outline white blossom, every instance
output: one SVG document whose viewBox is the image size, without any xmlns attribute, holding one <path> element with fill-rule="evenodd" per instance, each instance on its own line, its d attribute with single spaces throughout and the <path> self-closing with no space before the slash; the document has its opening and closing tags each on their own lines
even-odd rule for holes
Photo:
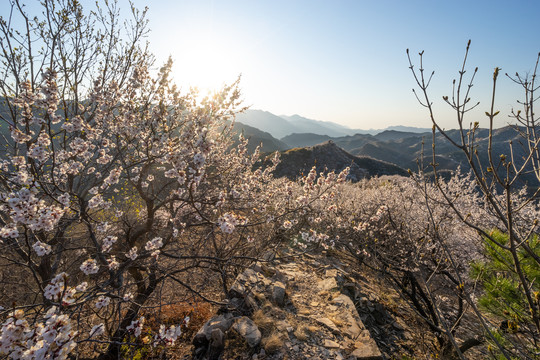
<svg viewBox="0 0 540 360">
<path fill-rule="evenodd" d="M 88 259 L 84 261 L 80 267 L 80 270 L 87 275 L 94 274 L 98 272 L 99 271 L 99 267 L 94 259 Z"/>
</svg>

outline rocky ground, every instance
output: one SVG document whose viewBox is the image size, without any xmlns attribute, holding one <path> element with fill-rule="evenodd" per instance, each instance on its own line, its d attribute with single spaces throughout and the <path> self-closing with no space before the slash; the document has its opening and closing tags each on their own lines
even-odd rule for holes
<svg viewBox="0 0 540 360">
<path fill-rule="evenodd" d="M 333 257 L 324 256 L 282 254 L 279 258 L 255 264 L 239 275 L 229 292 L 228 306 L 223 307 L 201 328 L 194 338 L 193 357 L 199 359 L 400 359 L 428 357 L 433 340 L 428 337 L 409 309 L 402 305 L 394 291 L 353 273 L 350 268 Z"/>
</svg>

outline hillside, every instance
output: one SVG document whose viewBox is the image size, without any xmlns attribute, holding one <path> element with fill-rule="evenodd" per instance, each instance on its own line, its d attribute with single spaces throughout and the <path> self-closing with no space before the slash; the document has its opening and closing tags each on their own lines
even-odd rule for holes
<svg viewBox="0 0 540 360">
<path fill-rule="evenodd" d="M 334 136 L 343 136 L 351 134 L 354 130 L 344 126 L 328 121 L 322 121 L 309 119 L 296 114 L 291 116 L 281 115 L 281 117 L 288 121 L 296 127 L 300 133 L 310 132 L 321 135 Z"/>
<path fill-rule="evenodd" d="M 313 133 L 293 133 L 282 138 L 281 141 L 287 144 L 288 148 L 303 147 L 307 147 L 322 143 L 332 139 L 332 137 L 325 135 L 321 135 Z"/>
<path fill-rule="evenodd" d="M 424 154 L 426 167 L 431 163 L 431 151 L 432 133 L 418 133 L 410 131 L 387 130 L 375 135 L 357 134 L 348 136 L 334 137 L 317 135 L 309 133 L 299 134 L 292 134 L 281 139 L 290 147 L 299 147 L 314 146 L 325 141 L 331 141 L 341 148 L 353 155 L 360 157 L 367 157 L 393 164 L 405 169 L 417 170 L 417 161 L 422 155 L 422 142 L 424 142 Z M 512 125 L 493 130 L 493 139 L 492 150 L 498 160 L 500 155 L 504 154 L 508 159 L 511 155 L 510 150 L 510 144 L 514 144 L 514 160 L 519 164 L 523 161 L 525 151 L 521 144 L 521 138 Z M 468 163 L 461 151 L 454 146 L 441 134 L 437 134 L 435 140 L 436 144 L 437 162 L 439 170 L 455 170 L 459 167 L 467 169 Z M 475 136 L 475 143 L 479 153 L 482 164 L 487 164 L 488 160 L 487 155 L 489 136 L 489 129 L 477 129 Z M 533 172 L 529 172 L 523 176 L 524 184 L 536 184 L 537 180 Z M 459 130 L 448 130 L 449 137 L 457 143 L 461 142 Z"/>
<path fill-rule="evenodd" d="M 240 122 L 235 122 L 233 129 L 234 132 L 238 134 L 243 133 L 244 137 L 249 140 L 248 147 L 249 151 L 253 151 L 258 145 L 262 144 L 261 149 L 262 152 L 267 152 L 282 151 L 288 149 L 288 145 L 281 141 L 275 138 L 270 134 L 248 125 L 246 125 Z"/>
<path fill-rule="evenodd" d="M 326 170 L 339 172 L 348 166 L 350 167 L 349 179 L 354 182 L 374 176 L 391 175 L 407 175 L 406 171 L 396 165 L 366 157 L 359 157 L 350 154 L 338 146 L 333 141 L 329 141 L 322 144 L 310 147 L 298 148 L 288 150 L 282 153 L 281 162 L 276 168 L 275 175 L 280 177 L 284 176 L 291 179 L 295 179 L 302 174 L 307 174 L 315 165 L 318 173 Z"/>
</svg>

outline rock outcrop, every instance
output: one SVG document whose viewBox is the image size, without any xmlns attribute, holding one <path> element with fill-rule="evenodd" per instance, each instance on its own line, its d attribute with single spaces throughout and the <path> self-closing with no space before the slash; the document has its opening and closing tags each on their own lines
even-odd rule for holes
<svg viewBox="0 0 540 360">
<path fill-rule="evenodd" d="M 380 359 L 384 358 L 377 344 L 364 324 L 355 304 L 355 293 L 348 290 L 351 285 L 346 273 L 335 265 L 325 265 L 313 258 L 304 255 L 302 261 L 286 262 L 276 260 L 264 263 L 257 263 L 240 274 L 230 289 L 227 305 L 220 309 L 220 313 L 212 318 L 199 330 L 194 339 L 194 358 L 199 359 L 345 359 Z"/>
</svg>

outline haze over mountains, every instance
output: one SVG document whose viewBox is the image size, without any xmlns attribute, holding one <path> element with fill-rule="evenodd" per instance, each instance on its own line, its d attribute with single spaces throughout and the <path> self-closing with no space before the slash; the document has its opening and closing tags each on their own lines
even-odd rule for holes
<svg viewBox="0 0 540 360">
<path fill-rule="evenodd" d="M 320 135 L 326 135 L 330 137 L 335 137 L 358 134 L 370 134 L 374 135 L 385 130 L 395 130 L 421 133 L 422 132 L 430 131 L 430 129 L 426 129 L 402 126 L 394 126 L 383 129 L 352 129 L 342 125 L 328 121 L 322 121 L 309 119 L 298 115 L 287 116 L 283 115 L 279 116 L 263 110 L 253 110 L 251 109 L 237 116 L 237 121 L 243 124 L 251 126 L 268 133 L 274 137 L 280 139 L 288 135 L 296 133 L 310 133 Z"/>
</svg>

